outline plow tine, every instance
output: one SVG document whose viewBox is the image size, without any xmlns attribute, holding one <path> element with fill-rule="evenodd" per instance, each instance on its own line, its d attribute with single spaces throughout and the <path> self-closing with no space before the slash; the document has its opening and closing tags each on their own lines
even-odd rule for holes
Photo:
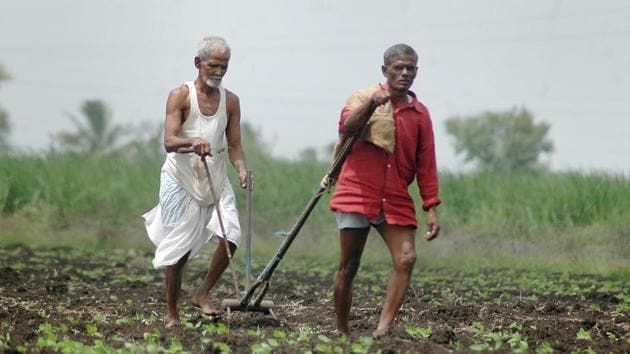
<svg viewBox="0 0 630 354">
<path fill-rule="evenodd" d="M 256 298 L 254 299 L 253 304 L 255 306 L 259 306 L 263 300 L 262 300 L 267 291 L 269 286 L 269 282 L 267 281 L 265 281 L 263 287 L 263 288 Z"/>
</svg>

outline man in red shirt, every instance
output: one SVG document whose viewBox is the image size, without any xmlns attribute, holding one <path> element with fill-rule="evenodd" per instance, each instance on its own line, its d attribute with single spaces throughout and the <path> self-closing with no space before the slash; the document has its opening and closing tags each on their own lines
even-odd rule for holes
<svg viewBox="0 0 630 354">
<path fill-rule="evenodd" d="M 410 89 L 416 76 L 418 56 L 413 48 L 405 44 L 397 44 L 386 50 L 381 69 L 387 83 L 354 93 L 341 112 L 339 131 L 342 136 L 359 135 L 341 170 L 330 204 L 331 210 L 335 211 L 340 235 L 340 263 L 335 282 L 335 309 L 337 320 L 337 332 L 349 335 L 348 319 L 352 301 L 352 283 L 357 271 L 370 228 L 374 226 L 382 237 L 390 252 L 393 262 L 393 270 L 390 276 L 385 300 L 377 328 L 372 334 L 376 338 L 386 334 L 402 304 L 408 287 L 416 258 L 415 245 L 415 236 L 417 225 L 414 203 L 408 191 L 409 186 L 415 178 L 418 184 L 428 227 L 425 238 L 430 241 L 437 237 L 440 229 L 436 207 L 440 203 L 432 123 L 427 109 Z"/>
</svg>

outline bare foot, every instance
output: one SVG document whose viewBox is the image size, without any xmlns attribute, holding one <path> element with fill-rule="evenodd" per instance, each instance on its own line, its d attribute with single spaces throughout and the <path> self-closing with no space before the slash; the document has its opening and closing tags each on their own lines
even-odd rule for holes
<svg viewBox="0 0 630 354">
<path fill-rule="evenodd" d="M 385 327 L 387 328 L 378 328 L 372 333 L 372 337 L 375 339 L 378 339 L 388 334 L 389 330 L 389 328 Z"/>
<path fill-rule="evenodd" d="M 211 307 L 208 300 L 205 296 L 200 296 L 194 295 L 191 299 L 190 301 L 192 305 L 198 309 L 204 314 L 208 316 L 215 316 L 219 314 L 219 312 Z"/>
<path fill-rule="evenodd" d="M 178 327 L 180 323 L 179 319 L 177 318 L 168 317 L 166 320 L 166 323 L 165 328 L 169 329 L 172 328 Z"/>
</svg>

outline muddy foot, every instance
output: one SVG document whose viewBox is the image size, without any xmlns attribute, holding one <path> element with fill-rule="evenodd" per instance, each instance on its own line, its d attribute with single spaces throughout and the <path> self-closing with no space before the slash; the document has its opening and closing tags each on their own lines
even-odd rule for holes
<svg viewBox="0 0 630 354">
<path fill-rule="evenodd" d="M 190 301 L 193 306 L 198 309 L 204 314 L 208 316 L 216 316 L 220 314 L 219 311 L 216 310 L 211 307 L 208 301 L 205 297 L 201 297 L 193 296 L 193 297 Z"/>
<path fill-rule="evenodd" d="M 378 329 L 378 328 L 372 333 L 372 336 L 374 339 L 378 339 L 383 337 L 387 335 L 389 331 L 389 328 Z"/>
<path fill-rule="evenodd" d="M 165 328 L 169 329 L 171 328 L 175 328 L 179 326 L 180 322 L 178 318 L 167 318 L 166 321 Z"/>
</svg>

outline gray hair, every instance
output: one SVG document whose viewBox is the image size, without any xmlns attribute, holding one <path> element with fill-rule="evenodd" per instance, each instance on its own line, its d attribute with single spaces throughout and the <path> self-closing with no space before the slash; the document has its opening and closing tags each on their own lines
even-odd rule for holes
<svg viewBox="0 0 630 354">
<path fill-rule="evenodd" d="M 227 42 L 224 38 L 216 36 L 209 36 L 204 38 L 199 42 L 197 55 L 203 59 L 208 59 L 211 52 L 217 52 L 230 54 L 231 50 Z"/>
<path fill-rule="evenodd" d="M 410 45 L 399 43 L 401 44 L 396 44 L 390 47 L 385 51 L 384 56 L 384 65 L 388 66 L 392 62 L 394 57 L 399 57 L 405 55 L 410 55 L 414 56 L 417 63 L 418 56 L 414 49 Z"/>
</svg>

